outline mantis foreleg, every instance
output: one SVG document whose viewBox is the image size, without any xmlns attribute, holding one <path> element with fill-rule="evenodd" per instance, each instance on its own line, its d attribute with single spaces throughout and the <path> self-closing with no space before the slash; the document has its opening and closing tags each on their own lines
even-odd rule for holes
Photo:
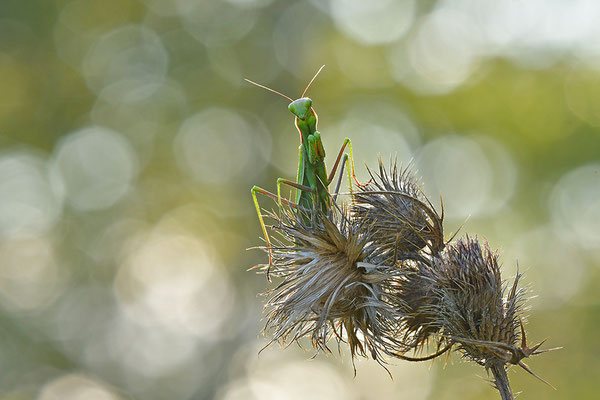
<svg viewBox="0 0 600 400">
<path fill-rule="evenodd" d="M 269 238 L 263 218 L 256 194 L 257 192 L 263 194 L 268 195 L 269 192 L 255 185 L 251 190 L 251 192 L 256 209 L 259 220 L 266 242 L 269 249 L 269 269 L 272 264 L 272 260 L 271 245 Z"/>
<path fill-rule="evenodd" d="M 304 211 L 308 211 L 306 209 L 286 199 L 281 197 L 280 195 L 276 195 L 264 189 L 257 186 L 254 186 L 251 190 L 251 192 L 257 213 L 262 230 L 268 247 L 269 257 L 269 265 L 267 271 L 267 277 L 270 281 L 269 273 L 272 262 L 272 257 L 271 244 L 264 221 L 258 201 L 256 194 L 259 193 L 278 201 L 278 203 L 280 206 L 284 204 L 293 208 Z M 279 179 L 278 181 L 278 191 L 279 189 Z"/>
<path fill-rule="evenodd" d="M 297 178 L 297 182 L 301 184 L 304 180 L 304 176 L 305 168 L 303 155 L 304 149 L 303 144 L 300 144 L 299 149 L 299 160 Z M 301 191 L 297 191 L 296 199 L 296 203 L 299 204 L 300 203 Z"/>
<path fill-rule="evenodd" d="M 295 188 L 299 191 L 314 192 L 314 189 L 308 186 L 302 185 L 298 183 L 290 181 L 286 179 L 282 178 L 278 178 L 277 183 L 277 197 L 279 205 L 280 206 L 282 205 L 281 188 L 281 184 L 285 184 Z"/>
</svg>

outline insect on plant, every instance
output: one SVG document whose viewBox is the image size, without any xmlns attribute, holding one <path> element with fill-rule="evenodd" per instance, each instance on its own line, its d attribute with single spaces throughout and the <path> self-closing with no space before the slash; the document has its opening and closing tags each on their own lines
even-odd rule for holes
<svg viewBox="0 0 600 400">
<path fill-rule="evenodd" d="M 257 193 L 273 198 L 277 201 L 280 208 L 284 204 L 296 210 L 310 211 L 319 210 L 326 214 L 335 202 L 339 189 L 344 168 L 348 163 L 348 154 L 344 153 L 347 146 L 350 160 L 350 168 L 348 168 L 348 177 L 351 191 L 352 189 L 352 177 L 358 186 L 362 186 L 355 177 L 351 142 L 349 138 L 345 138 L 329 176 L 326 171 L 325 160 L 325 151 L 321 139 L 321 135 L 317 129 L 318 117 L 312 106 L 312 100 L 305 95 L 309 87 L 324 67 L 324 64 L 317 72 L 308 84 L 299 98 L 295 100 L 275 90 L 247 79 L 247 82 L 282 96 L 290 101 L 288 108 L 295 117 L 295 125 L 300 135 L 299 159 L 296 183 L 281 177 L 277 179 L 277 195 L 255 185 L 251 191 L 256 210 L 269 251 L 269 269 L 272 263 L 271 245 L 257 197 Z M 297 189 L 295 203 L 281 197 L 281 187 L 284 184 Z M 340 174 L 333 196 L 329 193 L 329 186 L 333 180 L 339 164 L 342 159 Z"/>
</svg>

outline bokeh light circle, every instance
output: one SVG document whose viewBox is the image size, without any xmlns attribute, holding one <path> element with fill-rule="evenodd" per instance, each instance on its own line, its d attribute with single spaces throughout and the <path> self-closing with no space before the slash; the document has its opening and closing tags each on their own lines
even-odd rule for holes
<svg viewBox="0 0 600 400">
<path fill-rule="evenodd" d="M 179 330 L 212 341 L 217 339 L 215 335 L 228 316 L 232 305 L 232 295 L 228 281 L 219 270 L 205 245 L 197 239 L 186 235 L 156 232 L 134 239 L 126 252 L 122 266 L 115 279 L 114 288 L 121 305 L 138 323 L 160 325 L 173 330 Z"/>
<path fill-rule="evenodd" d="M 425 191 L 432 198 L 438 198 L 442 193 L 446 216 L 450 218 L 464 219 L 469 216 L 477 216 L 486 215 L 496 211 L 505 204 L 512 195 L 516 185 L 517 171 L 509 154 L 500 144 L 489 138 L 475 140 L 465 137 L 452 135 L 439 138 L 427 144 L 422 150 L 417 159 L 417 165 L 425 183 Z"/>
<path fill-rule="evenodd" d="M 404 42 L 392 47 L 388 53 L 393 77 L 417 93 L 432 94 L 440 94 L 449 92 L 461 85 L 470 77 L 475 68 L 480 55 L 482 43 L 480 38 L 481 34 L 472 21 L 464 15 L 454 10 L 446 9 L 438 9 L 424 19 L 411 37 L 407 47 Z"/>
<path fill-rule="evenodd" d="M 53 245 L 47 237 L 32 237 L 28 238 L 16 238 L 0 241 L 0 292 L 0 302 L 5 308 L 17 311 L 33 311 L 47 307 L 52 304 L 55 299 L 65 286 L 64 273 L 58 266 Z"/>
<path fill-rule="evenodd" d="M 220 400 L 251 400 L 255 399 L 268 400 L 297 400 L 306 399 L 349 400 L 358 399 L 357 395 L 352 392 L 339 372 L 324 362 L 313 360 L 309 369 L 304 362 L 284 362 L 280 360 L 275 366 L 271 363 L 271 368 L 262 368 L 252 371 L 247 378 L 233 383 L 221 393 Z"/>
<path fill-rule="evenodd" d="M 554 223 L 558 231 L 567 232 L 581 246 L 589 248 L 600 248 L 600 164 L 594 163 L 577 168 L 562 176 L 555 185 L 550 198 L 550 206 Z"/>
<path fill-rule="evenodd" d="M 269 137 L 259 124 L 251 124 L 249 120 L 235 111 L 217 108 L 208 108 L 186 119 L 181 126 L 174 142 L 174 150 L 179 167 L 200 183 L 211 184 L 231 184 L 232 179 L 242 179 L 246 181 L 259 174 L 266 165 L 271 149 L 271 142 Z"/>
<path fill-rule="evenodd" d="M 119 400 L 123 398 L 118 395 L 106 385 L 96 380 L 86 376 L 77 374 L 64 375 L 49 382 L 43 387 L 36 400 Z"/>
<path fill-rule="evenodd" d="M 177 4 L 178 10 L 184 29 L 188 32 L 197 40 L 207 46 L 214 47 L 231 45 L 246 36 L 254 26 L 257 20 L 257 15 L 254 9 L 249 7 L 242 7 L 223 1 L 217 1 L 177 0 Z"/>
<path fill-rule="evenodd" d="M 125 352 L 129 355 L 120 362 L 132 375 L 160 376 L 184 365 L 192 363 L 194 359 L 223 339 L 222 330 L 231 315 L 235 301 L 235 296 L 229 281 L 221 271 L 211 251 L 204 242 L 183 232 L 171 231 L 172 228 L 159 226 L 150 232 L 142 232 L 128 241 L 125 246 L 120 268 L 115 278 L 113 286 L 121 314 L 116 323 L 109 346 L 115 355 Z"/>
<path fill-rule="evenodd" d="M 524 284 L 530 284 L 537 295 L 528 302 L 536 310 L 557 308 L 569 302 L 578 292 L 585 281 L 585 262 L 578 247 L 564 239 L 560 232 L 550 226 L 539 226 L 529 231 L 523 232 L 515 236 L 512 243 L 507 246 L 507 252 L 502 257 L 508 265 L 505 269 L 517 269 L 512 264 L 517 260 L 520 273 L 525 273 Z"/>
<path fill-rule="evenodd" d="M 83 62 L 83 73 L 90 88 L 107 100 L 119 102 L 137 101 L 151 95 L 160 88 L 166 76 L 168 64 L 168 54 L 159 36 L 151 30 L 145 27 L 132 24 L 120 27 L 101 36 L 90 49 Z"/>
<path fill-rule="evenodd" d="M 99 126 L 91 126 L 69 134 L 60 141 L 56 149 L 53 164 L 53 177 L 64 186 L 67 201 L 73 208 L 83 211 L 98 210 L 110 207 L 118 201 L 130 190 L 131 184 L 137 173 L 137 159 L 133 150 L 123 136 L 116 132 L 107 128 Z"/>
<path fill-rule="evenodd" d="M 62 195 L 52 186 L 48 173 L 47 162 L 40 157 L 32 153 L 21 151 L 9 152 L 0 155 L 0 216 L 0 235 L 36 235 L 44 233 L 56 223 L 62 212 Z"/>
<path fill-rule="evenodd" d="M 340 30 L 351 38 L 363 44 L 374 45 L 389 43 L 399 39 L 408 31 L 413 22 L 415 5 L 413 0 L 373 0 L 367 1 L 337 0 L 330 0 L 330 11 L 335 24 Z"/>
</svg>

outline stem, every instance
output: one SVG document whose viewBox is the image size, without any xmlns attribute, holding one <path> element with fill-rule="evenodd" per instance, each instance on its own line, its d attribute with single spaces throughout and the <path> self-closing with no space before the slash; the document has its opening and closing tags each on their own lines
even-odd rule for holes
<svg viewBox="0 0 600 400">
<path fill-rule="evenodd" d="M 515 400 L 511 390 L 507 374 L 503 363 L 494 363 L 490 368 L 492 372 L 495 379 L 494 383 L 496 387 L 500 393 L 502 400 Z"/>
</svg>

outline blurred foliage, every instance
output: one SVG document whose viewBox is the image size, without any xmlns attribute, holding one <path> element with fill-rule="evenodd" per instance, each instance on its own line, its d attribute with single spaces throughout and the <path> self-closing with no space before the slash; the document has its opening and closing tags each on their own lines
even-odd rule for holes
<svg viewBox="0 0 600 400">
<path fill-rule="evenodd" d="M 384 159 L 396 155 L 403 164 L 413 161 L 432 200 L 444 196 L 447 236 L 471 216 L 462 231 L 481 235 L 502 251 L 505 279 L 515 274 L 517 259 L 533 296 L 528 327 L 532 343 L 549 336 L 549 345 L 566 348 L 531 360 L 531 368 L 559 388 L 555 392 L 521 371 L 510 371 L 513 388 L 525 398 L 593 398 L 600 363 L 598 290 L 600 286 L 600 62 L 600 3 L 590 0 L 565 2 L 468 0 L 413 1 L 157 0 L 4 0 L 0 2 L 0 369 L 0 399 L 260 399 L 336 398 L 491 399 L 498 395 L 477 375 L 482 372 L 454 358 L 452 365 L 393 363 L 394 382 L 373 361 L 358 362 L 355 380 L 347 354 L 308 361 L 311 352 L 270 348 L 256 355 L 267 342 L 260 334 L 265 280 L 246 269 L 266 260 L 262 252 L 244 250 L 260 244 L 260 229 L 248 190 L 255 184 L 274 190 L 277 177 L 295 178 L 298 140 L 284 99 L 243 82 L 244 76 L 296 97 L 322 63 L 327 66 L 308 91 L 320 116 L 320 129 L 329 155 L 336 153 L 345 135 L 353 138 L 359 178 L 367 176 L 361 161 L 373 166 L 379 152 Z"/>
</svg>

